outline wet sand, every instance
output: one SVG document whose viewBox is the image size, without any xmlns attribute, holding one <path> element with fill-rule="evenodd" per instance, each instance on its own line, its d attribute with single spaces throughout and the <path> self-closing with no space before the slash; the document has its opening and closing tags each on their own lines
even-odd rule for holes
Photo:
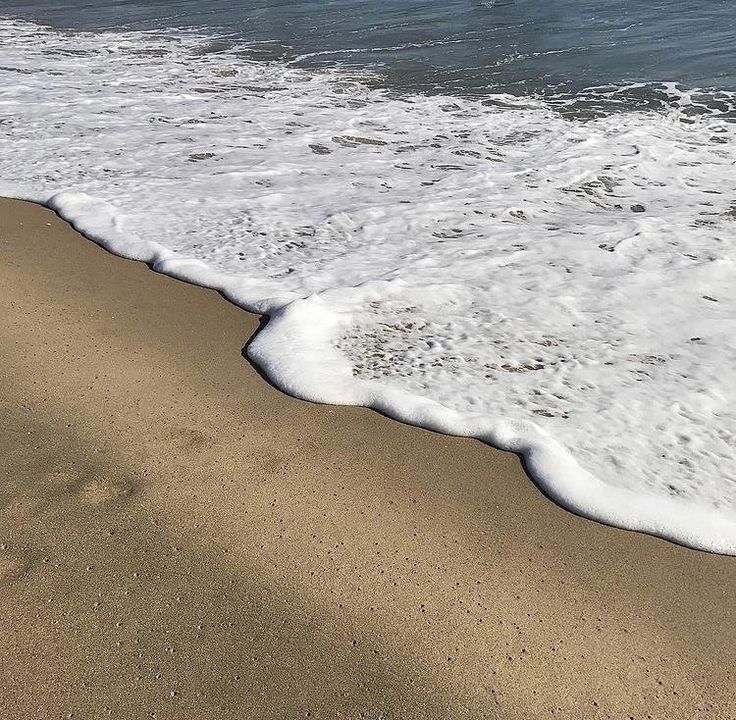
<svg viewBox="0 0 736 720">
<path fill-rule="evenodd" d="M 275 718 L 582 718 L 736 718 L 736 558 L 711 555 L 578 518 L 554 505 L 527 479 L 517 458 L 470 440 L 446 437 L 396 423 L 366 409 L 320 406 L 289 398 L 267 384 L 242 354 L 259 321 L 211 292 L 154 273 L 141 264 L 116 258 L 77 234 L 47 209 L 0 199 L 0 634 L 0 717 L 9 720 L 60 718 L 260 719 Z"/>
</svg>

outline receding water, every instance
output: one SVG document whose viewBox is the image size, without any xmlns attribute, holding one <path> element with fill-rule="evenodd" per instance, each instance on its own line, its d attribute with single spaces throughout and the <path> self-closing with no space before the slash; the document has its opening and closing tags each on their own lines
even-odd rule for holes
<svg viewBox="0 0 736 720">
<path fill-rule="evenodd" d="M 599 85 L 674 81 L 690 87 L 736 90 L 736 4 L 731 0 L 680 0 L 676 2 L 629 0 L 392 0 L 371 3 L 365 0 L 172 0 L 155 2 L 136 0 L 65 2 L 12 0 L 3 4 L 2 14 L 73 29 L 192 27 L 223 30 L 241 41 L 246 41 L 259 57 L 289 59 L 302 66 L 352 66 L 380 68 L 394 85 L 413 90 L 467 93 L 510 91 L 517 94 L 571 92 Z"/>
</svg>

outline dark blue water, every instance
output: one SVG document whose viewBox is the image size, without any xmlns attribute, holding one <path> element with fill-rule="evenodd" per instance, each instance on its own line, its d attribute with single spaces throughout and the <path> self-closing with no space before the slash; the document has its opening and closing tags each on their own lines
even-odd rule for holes
<svg viewBox="0 0 736 720">
<path fill-rule="evenodd" d="M 17 16 L 57 26 L 80 29 L 197 27 L 223 31 L 249 44 L 255 57 L 288 59 L 307 67 L 340 65 L 377 68 L 393 85 L 414 90 L 471 93 L 508 91 L 518 94 L 574 93 L 588 87 L 643 82 L 675 82 L 691 87 L 736 91 L 736 2 L 732 0 L 681 0 L 674 2 L 635 0 L 388 0 L 370 2 L 366 0 L 122 0 L 53 1 L 49 0 L 4 0 L 0 14 Z"/>
</svg>

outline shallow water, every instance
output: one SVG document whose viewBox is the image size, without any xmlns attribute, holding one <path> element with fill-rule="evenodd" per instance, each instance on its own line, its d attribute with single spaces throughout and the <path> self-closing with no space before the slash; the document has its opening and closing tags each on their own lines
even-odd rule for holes
<svg viewBox="0 0 736 720">
<path fill-rule="evenodd" d="M 377 3 L 364 0 L 275 0 L 187 0 L 150 2 L 138 0 L 62 2 L 12 0 L 3 4 L 3 14 L 71 28 L 90 30 L 106 28 L 150 29 L 190 27 L 219 30 L 248 45 L 262 59 L 284 59 L 302 67 L 379 67 L 392 84 L 405 89 L 451 93 L 513 92 L 518 94 L 572 92 L 599 85 L 639 82 L 678 82 L 690 87 L 736 90 L 736 8 L 731 0 L 682 0 L 676 3 L 623 0 L 556 0 L 386 0 Z"/>
<path fill-rule="evenodd" d="M 59 32 L 32 23 L 0 20 L 0 193 L 48 202 L 90 235 L 118 253 L 154 262 L 165 272 L 222 289 L 232 300 L 273 317 L 251 348 L 252 356 L 284 390 L 314 400 L 369 405 L 409 422 L 485 440 L 523 454 L 535 479 L 564 506 L 605 522 L 655 533 L 698 547 L 736 554 L 736 414 L 733 407 L 736 360 L 734 256 L 736 201 L 733 94 L 692 92 L 672 84 L 642 83 L 557 96 L 486 93 L 481 97 L 408 92 L 364 67 L 303 69 L 288 60 L 253 59 L 253 43 L 198 30 Z M 626 112 L 586 112 L 623 97 Z"/>
</svg>

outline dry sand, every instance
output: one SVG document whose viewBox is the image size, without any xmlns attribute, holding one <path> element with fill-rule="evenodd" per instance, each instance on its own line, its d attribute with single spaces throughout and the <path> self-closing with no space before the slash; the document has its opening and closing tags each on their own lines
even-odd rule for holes
<svg viewBox="0 0 736 720">
<path fill-rule="evenodd" d="M 450 438 L 398 424 L 365 409 L 319 406 L 288 398 L 267 384 L 241 355 L 259 321 L 211 292 L 152 273 L 146 266 L 113 257 L 37 206 L 3 199 L 0 203 L 0 408 L 0 718 L 183 718 L 201 720 L 288 718 L 664 718 L 736 718 L 736 558 L 714 556 L 580 519 L 555 506 L 525 477 L 517 458 L 466 439 Z"/>
</svg>

